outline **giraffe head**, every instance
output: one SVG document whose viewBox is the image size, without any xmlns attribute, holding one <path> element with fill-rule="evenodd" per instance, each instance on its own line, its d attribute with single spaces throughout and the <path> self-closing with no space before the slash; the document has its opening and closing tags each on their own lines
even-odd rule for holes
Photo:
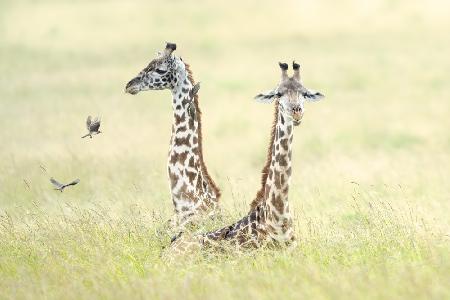
<svg viewBox="0 0 450 300">
<path fill-rule="evenodd" d="M 163 52 L 158 54 L 158 57 L 154 59 L 134 78 L 127 83 L 125 90 L 126 92 L 134 95 L 141 91 L 150 90 L 172 89 L 176 83 L 178 79 L 176 75 L 179 66 L 180 58 L 175 57 L 172 53 L 176 48 L 176 44 L 172 43 L 167 43 Z"/>
<path fill-rule="evenodd" d="M 305 100 L 310 101 L 317 101 L 323 98 L 325 96 L 317 91 L 310 90 L 303 86 L 300 76 L 300 65 L 294 61 L 293 64 L 294 75 L 290 78 L 287 73 L 288 68 L 288 64 L 284 63 L 279 63 L 281 70 L 281 80 L 278 86 L 274 89 L 268 92 L 258 94 L 255 98 L 257 101 L 265 103 L 270 103 L 277 99 L 278 102 L 279 110 L 286 119 L 292 119 L 294 125 L 296 126 L 300 124 L 304 113 L 304 104 Z"/>
</svg>

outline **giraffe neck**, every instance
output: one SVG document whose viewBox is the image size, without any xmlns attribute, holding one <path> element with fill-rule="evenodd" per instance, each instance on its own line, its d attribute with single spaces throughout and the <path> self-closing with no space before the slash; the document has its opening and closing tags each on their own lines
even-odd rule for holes
<svg viewBox="0 0 450 300">
<path fill-rule="evenodd" d="M 180 61 L 177 73 L 175 75 L 174 86 L 172 90 L 173 121 L 169 155 L 168 168 L 172 197 L 177 215 L 186 218 L 194 214 L 198 210 L 208 210 L 215 206 L 220 193 L 214 183 L 210 178 L 203 160 L 202 151 L 201 128 L 201 113 L 198 106 L 198 96 L 190 94 L 194 83 L 189 71 L 184 63 Z"/>
<path fill-rule="evenodd" d="M 252 204 L 252 208 L 248 214 L 238 221 L 233 224 L 214 231 L 195 236 L 195 240 L 190 241 L 179 238 L 175 239 L 171 245 L 172 249 L 180 251 L 185 251 L 190 248 L 197 247 L 213 246 L 216 242 L 223 240 L 228 240 L 242 247 L 258 247 L 262 246 L 268 242 L 280 242 L 287 245 L 295 242 L 295 238 L 292 225 L 292 218 L 289 210 L 288 195 L 289 184 L 291 175 L 291 148 L 293 137 L 293 124 L 292 119 L 285 117 L 279 109 L 279 105 L 277 101 L 275 112 L 275 117 L 266 164 L 263 170 L 262 183 L 262 189 L 257 193 L 257 197 Z"/>
<path fill-rule="evenodd" d="M 277 103 L 276 122 L 273 131 L 273 136 L 270 153 L 271 157 L 265 184 L 264 185 L 264 191 L 263 204 L 267 213 L 267 224 L 271 230 L 269 231 L 274 234 L 276 239 L 289 239 L 292 235 L 291 216 L 289 208 L 288 195 L 291 173 L 291 161 L 292 151 L 291 146 L 293 138 L 293 123 L 290 118 L 286 118 L 278 108 Z"/>
<path fill-rule="evenodd" d="M 180 115 L 187 110 L 187 104 L 191 102 L 190 96 L 189 93 L 192 89 L 194 84 L 188 77 L 188 73 L 185 66 L 183 62 L 178 62 L 178 66 L 177 71 L 174 75 L 173 87 L 171 91 L 172 95 L 172 104 L 174 115 Z M 174 125 L 178 124 L 175 119 Z"/>
<path fill-rule="evenodd" d="M 176 239 L 172 246 L 175 249 L 185 249 L 191 246 L 201 247 L 213 245 L 216 242 L 222 240 L 229 240 L 243 247 L 259 247 L 263 245 L 267 242 L 275 241 L 285 243 L 290 243 L 295 241 L 288 201 L 288 191 L 291 172 L 291 147 L 293 136 L 293 125 L 292 120 L 287 118 L 279 111 L 277 102 L 275 113 L 275 117 L 267 163 L 263 170 L 263 187 L 252 204 L 252 208 L 250 212 L 240 220 L 233 224 L 195 237 L 199 240 L 191 241 L 185 241 L 181 239 Z"/>
</svg>

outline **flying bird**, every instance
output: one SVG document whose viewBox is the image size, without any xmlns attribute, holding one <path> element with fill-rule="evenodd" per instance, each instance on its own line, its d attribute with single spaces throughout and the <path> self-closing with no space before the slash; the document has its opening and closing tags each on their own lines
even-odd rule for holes
<svg viewBox="0 0 450 300">
<path fill-rule="evenodd" d="M 81 137 L 84 138 L 88 136 L 92 139 L 92 135 L 98 134 L 102 132 L 99 130 L 101 120 L 97 117 L 96 117 L 93 121 L 91 116 L 88 116 L 86 122 L 86 126 L 89 133 Z"/>
<path fill-rule="evenodd" d="M 67 184 L 63 184 L 57 181 L 52 177 L 51 179 L 50 177 L 50 182 L 52 183 L 55 188 L 55 190 L 59 190 L 60 192 L 64 192 L 63 191 L 66 187 L 78 184 L 80 181 L 81 180 L 77 179 Z"/>
</svg>

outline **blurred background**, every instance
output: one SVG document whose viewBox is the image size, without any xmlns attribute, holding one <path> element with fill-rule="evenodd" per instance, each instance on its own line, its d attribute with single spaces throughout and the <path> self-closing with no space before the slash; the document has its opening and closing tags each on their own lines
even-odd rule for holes
<svg viewBox="0 0 450 300">
<path fill-rule="evenodd" d="M 167 41 L 178 43 L 176 54 L 190 64 L 196 81 L 201 81 L 200 100 L 203 117 L 205 159 L 210 172 L 223 190 L 223 206 L 239 215 L 245 212 L 259 185 L 260 172 L 264 162 L 274 107 L 253 102 L 253 95 L 275 87 L 279 79 L 278 61 L 302 63 L 304 84 L 327 95 L 323 102 L 307 104 L 304 122 L 295 131 L 291 196 L 295 213 L 301 217 L 345 216 L 353 201 L 356 186 L 368 195 L 400 205 L 407 204 L 432 219 L 436 226 L 448 228 L 450 153 L 448 76 L 450 71 L 449 4 L 445 1 L 332 0 L 314 1 L 107 1 L 13 1 L 1 0 L 0 8 L 0 209 L 12 211 L 37 205 L 51 212 L 59 200 L 84 206 L 102 203 L 119 216 L 135 203 L 147 211 L 157 211 L 168 217 L 172 211 L 166 172 L 166 163 L 172 116 L 170 91 L 151 91 L 132 96 L 124 93 L 125 83 L 145 67 Z M 88 114 L 102 116 L 102 134 L 92 139 L 80 139 L 85 132 L 85 119 Z M 64 182 L 80 177 L 82 183 L 63 194 L 53 192 L 48 180 L 52 176 Z"/>
</svg>

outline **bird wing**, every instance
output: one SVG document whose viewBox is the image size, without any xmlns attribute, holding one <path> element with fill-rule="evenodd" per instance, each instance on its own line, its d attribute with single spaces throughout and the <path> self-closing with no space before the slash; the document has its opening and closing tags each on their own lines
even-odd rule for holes
<svg viewBox="0 0 450 300">
<path fill-rule="evenodd" d="M 92 132 L 96 132 L 98 131 L 100 126 L 101 120 L 97 118 L 95 118 L 92 122 L 89 129 L 91 133 Z"/>
<path fill-rule="evenodd" d="M 61 183 L 57 181 L 52 177 L 51 179 L 50 177 L 50 181 L 56 188 L 60 188 L 64 185 L 62 184 Z"/>
<path fill-rule="evenodd" d="M 92 117 L 89 115 L 87 118 L 86 122 L 86 126 L 89 131 L 91 126 L 92 121 Z"/>
<path fill-rule="evenodd" d="M 199 82 L 195 84 L 190 92 L 190 98 L 194 97 L 194 94 L 195 96 L 198 92 L 200 88 L 200 82 Z"/>
<path fill-rule="evenodd" d="M 77 179 L 73 181 L 65 185 L 65 186 L 69 186 L 78 184 L 80 181 L 81 180 Z"/>
</svg>

